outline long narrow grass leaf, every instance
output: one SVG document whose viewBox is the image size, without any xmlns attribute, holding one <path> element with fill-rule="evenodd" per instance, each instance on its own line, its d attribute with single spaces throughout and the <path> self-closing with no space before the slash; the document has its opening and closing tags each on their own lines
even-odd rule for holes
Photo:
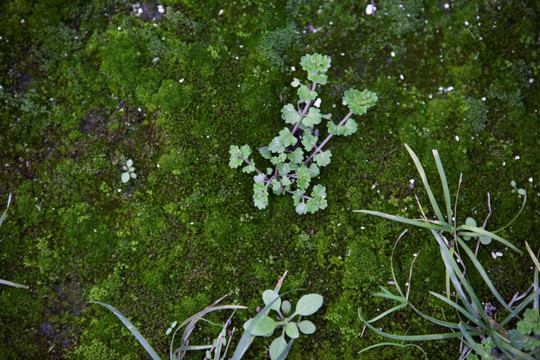
<svg viewBox="0 0 540 360">
<path fill-rule="evenodd" d="M 513 313 L 511 313 L 500 323 L 495 327 L 495 331 L 503 327 L 514 318 L 516 317 L 516 314 L 520 314 L 530 303 L 538 299 L 540 295 L 540 290 L 538 287 L 536 290 L 525 298 L 520 305 L 513 310 Z"/>
<path fill-rule="evenodd" d="M 458 325 L 457 323 L 453 323 L 435 318 L 430 316 L 423 313 L 415 307 L 410 303 L 408 305 L 410 306 L 413 311 L 426 320 L 440 326 L 445 327 L 451 329 L 459 329 Z"/>
<path fill-rule="evenodd" d="M 293 344 L 294 340 L 295 339 L 291 339 L 287 345 L 278 358 L 278 360 L 282 360 L 286 359 L 291 348 Z"/>
<path fill-rule="evenodd" d="M 160 360 L 160 357 L 135 327 L 120 311 L 108 304 L 102 302 L 94 301 L 90 301 L 90 303 L 95 303 L 100 305 L 106 308 L 118 317 L 120 320 L 126 327 L 137 339 L 147 352 L 152 358 L 154 360 Z"/>
<path fill-rule="evenodd" d="M 368 320 L 369 323 L 373 323 L 383 318 L 392 313 L 401 309 L 402 309 L 408 305 L 406 304 L 400 304 L 384 312 L 372 319 Z"/>
<path fill-rule="evenodd" d="M 461 232 L 462 229 L 466 231 L 459 235 L 475 237 L 482 236 L 488 237 L 501 243 L 519 253 L 522 254 L 522 251 L 508 241 L 497 235 L 484 229 L 478 227 L 466 225 L 462 225 L 457 228 L 457 231 Z"/>
<path fill-rule="evenodd" d="M 438 231 L 449 231 L 452 229 L 448 226 L 446 226 L 439 223 L 435 223 L 424 221 L 410 219 L 399 216 L 393 215 L 388 214 L 377 211 L 365 210 L 354 210 L 354 212 L 358 212 L 385 218 L 385 219 L 407 224 L 416 226 L 418 227 L 430 229 Z"/>
<path fill-rule="evenodd" d="M 428 194 L 429 199 L 434 211 L 435 211 L 436 215 L 440 222 L 445 222 L 444 218 L 435 198 L 431 189 L 428 182 L 423 166 L 414 152 L 407 144 L 404 144 L 412 159 L 415 164 L 423 182 L 426 190 Z"/>
<path fill-rule="evenodd" d="M 452 212 L 452 206 L 449 189 L 445 173 L 439 154 L 437 150 L 432 150 L 440 177 L 441 182 L 443 189 L 445 200 L 447 215 L 447 219 L 448 223 L 452 226 L 453 225 Z"/>
<path fill-rule="evenodd" d="M 199 350 L 205 350 L 212 349 L 213 347 L 213 345 L 195 345 L 191 346 L 182 346 L 177 349 L 178 352 L 190 351 Z"/>
<path fill-rule="evenodd" d="M 534 254 L 534 253 L 527 242 L 528 241 L 525 241 L 525 245 L 528 252 L 532 260 L 536 267 L 536 271 L 540 271 L 540 263 L 537 258 Z"/>
<path fill-rule="evenodd" d="M 396 335 L 384 332 L 376 328 L 364 319 L 363 315 L 362 317 L 361 309 L 358 310 L 359 319 L 371 330 L 377 334 L 381 336 L 389 338 L 394 340 L 409 341 L 428 341 L 448 339 L 453 338 L 457 338 L 463 336 L 459 333 L 445 333 L 437 334 L 415 335 Z"/>
<path fill-rule="evenodd" d="M 447 304 L 451 306 L 455 309 L 461 314 L 478 326 L 487 331 L 489 330 L 487 326 L 484 323 L 474 316 L 464 308 L 455 302 L 439 294 L 434 292 L 429 293 Z"/>
<path fill-rule="evenodd" d="M 501 228 L 494 231 L 493 232 L 493 233 L 497 233 L 503 230 L 512 224 L 520 215 L 524 208 L 527 201 L 527 194 L 525 193 L 521 208 L 520 209 L 513 219 L 511 221 Z"/>
<path fill-rule="evenodd" d="M 385 288 L 381 286 L 378 287 L 382 290 L 382 292 L 378 292 L 372 293 L 373 296 L 380 297 L 397 301 L 401 303 L 406 303 L 407 301 L 403 296 L 399 296 L 391 293 L 390 291 Z"/>
<path fill-rule="evenodd" d="M 6 209 L 0 218 L 0 227 L 6 217 L 7 213 L 8 210 L 10 205 L 11 199 L 11 192 L 8 197 L 8 201 L 7 204 Z"/>
<path fill-rule="evenodd" d="M 485 349 L 476 342 L 474 340 L 471 335 L 468 331 L 465 326 L 461 321 L 459 325 L 461 333 L 466 340 L 468 344 L 468 346 L 472 348 L 477 354 L 483 357 L 487 355 Z"/>
<path fill-rule="evenodd" d="M 0 284 L 11 286 L 17 288 L 29 289 L 29 286 L 16 283 L 6 280 L 0 279 Z"/>
<path fill-rule="evenodd" d="M 525 353 L 509 344 L 507 339 L 500 339 L 496 336 L 491 337 L 499 349 L 508 351 L 511 355 L 512 356 L 511 358 L 523 360 L 535 360 L 535 358 L 526 353 Z M 497 336 L 498 333 L 493 334 Z"/>
<path fill-rule="evenodd" d="M 489 289 L 499 302 L 508 312 L 512 313 L 513 311 L 507 303 L 506 303 L 493 284 L 482 266 L 474 254 L 464 242 L 458 236 L 457 240 L 462 248 L 468 256 L 471 261 Z"/>
<path fill-rule="evenodd" d="M 423 348 L 415 344 L 403 344 L 384 342 L 386 343 L 380 343 L 367 347 L 358 352 L 358 354 L 376 348 L 384 346 L 394 346 L 402 348 L 413 347 L 414 347 L 420 350 L 423 354 L 425 359 L 428 359 L 427 355 L 423 349 Z"/>
</svg>

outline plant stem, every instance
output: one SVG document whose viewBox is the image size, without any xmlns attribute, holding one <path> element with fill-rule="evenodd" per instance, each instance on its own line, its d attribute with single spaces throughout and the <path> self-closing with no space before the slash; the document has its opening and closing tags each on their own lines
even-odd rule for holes
<svg viewBox="0 0 540 360">
<path fill-rule="evenodd" d="M 333 134 L 329 134 L 325 140 L 316 148 L 310 156 L 304 163 L 306 165 L 311 161 L 315 154 L 321 151 L 324 146 L 333 136 Z M 352 115 L 354 113 L 350 112 L 339 122 L 338 126 L 342 126 Z"/>
<path fill-rule="evenodd" d="M 297 122 L 291 131 L 291 134 L 294 135 L 294 134 L 298 128 L 302 120 L 306 115 L 309 108 L 313 102 L 312 100 L 309 100 L 304 108 L 301 112 L 300 115 L 301 117 L 300 121 Z M 312 85 L 311 91 L 315 91 L 317 84 L 315 81 Z"/>
<path fill-rule="evenodd" d="M 244 162 L 245 162 L 249 165 L 251 165 L 250 161 L 248 160 L 250 159 L 244 158 L 243 157 Z M 258 174 L 262 174 L 262 172 L 258 169 L 255 167 L 255 171 L 256 170 Z"/>
</svg>

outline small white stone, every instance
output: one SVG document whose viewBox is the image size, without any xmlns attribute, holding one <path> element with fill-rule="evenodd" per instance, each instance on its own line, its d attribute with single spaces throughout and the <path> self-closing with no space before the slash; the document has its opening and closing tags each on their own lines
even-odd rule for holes
<svg viewBox="0 0 540 360">
<path fill-rule="evenodd" d="M 456 135 L 455 138 L 456 141 L 459 141 L 460 140 L 459 136 Z"/>
<path fill-rule="evenodd" d="M 515 160 L 519 160 L 520 158 L 520 156 L 518 155 L 514 157 Z"/>
<path fill-rule="evenodd" d="M 25 19 L 21 19 L 20 22 L 22 24 L 26 23 L 25 22 Z"/>
<path fill-rule="evenodd" d="M 414 184 L 415 183 L 415 179 L 411 179 L 409 180 L 410 184 Z"/>
<path fill-rule="evenodd" d="M 234 58 L 237 60 L 240 58 L 237 56 Z"/>
<path fill-rule="evenodd" d="M 159 13 L 163 14 L 165 11 L 163 6 L 162 5 L 158 5 L 157 8 Z"/>
<path fill-rule="evenodd" d="M 506 164 L 506 162 L 503 162 L 502 165 L 505 166 Z"/>
<path fill-rule="evenodd" d="M 329 25 L 333 25 L 333 22 L 331 21 L 330 20 Z"/>
<path fill-rule="evenodd" d="M 468 23 L 470 22 L 466 21 L 463 23 L 467 26 L 470 24 Z"/>
<path fill-rule="evenodd" d="M 296 67 L 295 66 L 291 66 L 291 71 L 296 71 Z"/>
<path fill-rule="evenodd" d="M 531 84 L 534 83 L 534 78 L 531 78 L 527 81 Z"/>
<path fill-rule="evenodd" d="M 119 27 L 116 29 L 120 31 L 121 30 L 123 29 L 119 26 Z"/>
<path fill-rule="evenodd" d="M 486 101 L 486 97 L 482 97 L 481 99 L 482 101 Z"/>
<path fill-rule="evenodd" d="M 220 9 L 218 15 L 219 16 L 220 16 L 224 13 L 224 9 Z"/>
<path fill-rule="evenodd" d="M 342 56 L 345 56 L 345 53 L 343 52 L 339 54 Z"/>
<path fill-rule="evenodd" d="M 366 228 L 362 226 L 361 225 L 361 229 L 364 230 Z"/>
<path fill-rule="evenodd" d="M 391 57 L 395 57 L 395 52 L 392 51 L 391 53 Z"/>
<path fill-rule="evenodd" d="M 533 177 L 529 177 L 528 180 L 530 183 L 533 183 Z"/>
<path fill-rule="evenodd" d="M 319 98 L 317 98 L 314 103 L 314 106 L 318 108 L 320 107 L 321 103 L 321 99 Z"/>
<path fill-rule="evenodd" d="M 183 78 L 179 79 L 179 83 L 183 83 L 185 80 L 186 79 Z"/>
<path fill-rule="evenodd" d="M 404 75 L 402 74 L 400 74 L 400 79 L 403 80 L 404 80 Z"/>
<path fill-rule="evenodd" d="M 378 9 L 372 4 L 368 4 L 366 8 L 366 10 L 365 10 L 367 15 L 371 15 L 375 13 L 374 12 Z"/>
<path fill-rule="evenodd" d="M 453 91 L 455 89 L 453 88 L 455 87 L 451 86 L 447 88 L 446 91 L 449 92 Z"/>
<path fill-rule="evenodd" d="M 445 9 L 447 9 L 451 6 L 447 3 L 445 3 L 444 6 Z"/>
<path fill-rule="evenodd" d="M 140 107 L 137 109 L 139 113 L 140 111 L 141 113 L 142 109 Z"/>
</svg>

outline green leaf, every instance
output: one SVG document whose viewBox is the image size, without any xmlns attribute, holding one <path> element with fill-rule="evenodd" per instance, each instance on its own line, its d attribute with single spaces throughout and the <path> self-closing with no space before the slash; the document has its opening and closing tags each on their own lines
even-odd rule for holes
<svg viewBox="0 0 540 360">
<path fill-rule="evenodd" d="M 272 140 L 268 146 L 269 151 L 270 151 L 273 153 L 283 153 L 285 149 L 285 147 L 281 143 L 278 136 L 272 139 Z"/>
<path fill-rule="evenodd" d="M 304 146 L 305 150 L 309 152 L 310 151 L 315 147 L 318 140 L 318 137 L 314 136 L 310 134 L 304 134 L 302 141 L 302 145 Z"/>
<path fill-rule="evenodd" d="M 286 325 L 285 331 L 288 336 L 293 339 L 297 339 L 299 336 L 299 330 L 296 324 L 297 323 L 291 322 Z"/>
<path fill-rule="evenodd" d="M 279 133 L 279 141 L 283 146 L 287 147 L 292 145 L 294 146 L 297 142 L 297 138 L 291 134 L 290 130 L 287 128 L 283 128 Z"/>
<path fill-rule="evenodd" d="M 348 119 L 345 124 L 340 126 L 335 124 L 333 121 L 328 121 L 327 126 L 328 126 L 328 130 L 330 134 L 335 135 L 347 136 L 351 135 L 357 131 L 357 123 L 352 119 Z"/>
<path fill-rule="evenodd" d="M 257 174 L 259 175 L 255 175 L 254 178 L 255 183 L 260 184 L 264 184 L 265 178 L 266 178 L 264 174 Z"/>
<path fill-rule="evenodd" d="M 272 335 L 277 324 L 273 319 L 267 316 L 265 316 L 257 321 L 251 333 L 254 336 L 259 336 L 268 337 Z"/>
<path fill-rule="evenodd" d="M 243 167 L 242 171 L 245 173 L 250 173 L 254 171 L 255 171 L 255 164 L 253 160 L 250 160 L 250 163 L 247 165 Z"/>
<path fill-rule="evenodd" d="M 307 115 L 302 119 L 302 123 L 304 126 L 311 127 L 320 123 L 322 118 L 321 114 L 320 109 L 313 107 L 312 106 L 309 110 Z"/>
<path fill-rule="evenodd" d="M 315 162 L 316 162 L 318 166 L 323 167 L 329 164 L 330 164 L 332 154 L 330 150 L 328 150 L 326 151 L 317 153 L 313 158 Z"/>
<path fill-rule="evenodd" d="M 272 190 L 276 195 L 281 195 L 282 193 L 281 186 L 280 182 L 276 179 L 271 180 Z"/>
<path fill-rule="evenodd" d="M 346 91 L 345 90 L 343 101 L 347 104 L 349 108 L 352 113 L 361 115 L 367 112 L 368 108 L 373 107 L 378 99 L 375 93 L 368 90 L 367 89 L 361 92 L 358 90 L 352 88 Z"/>
<path fill-rule="evenodd" d="M 318 294 L 308 294 L 301 297 L 298 302 L 296 306 L 296 310 L 293 316 L 296 315 L 308 316 L 314 313 L 322 306 L 323 302 L 323 297 Z"/>
<path fill-rule="evenodd" d="M 295 125 L 301 120 L 301 116 L 298 112 L 294 106 L 294 105 L 289 103 L 289 104 L 284 105 L 282 109 L 281 110 L 282 114 L 281 116 L 284 121 L 288 124 Z"/>
<path fill-rule="evenodd" d="M 316 177 L 320 174 L 320 170 L 316 163 L 312 163 L 309 168 L 310 174 L 310 175 L 312 179 Z"/>
<path fill-rule="evenodd" d="M 303 151 L 301 148 L 296 148 L 293 152 L 289 153 L 288 156 L 289 160 L 290 160 L 295 163 L 302 163 L 303 161 L 304 156 Z"/>
<path fill-rule="evenodd" d="M 320 184 L 315 186 L 314 187 L 311 194 L 312 198 L 308 202 L 308 207 L 309 211 L 313 213 L 319 210 L 320 209 L 324 209 L 327 207 L 326 192 L 326 188 Z"/>
<path fill-rule="evenodd" d="M 286 176 L 291 171 L 290 167 L 288 163 L 279 163 L 277 166 L 279 175 L 284 176 Z"/>
<path fill-rule="evenodd" d="M 306 190 L 309 185 L 311 180 L 311 175 L 310 177 L 309 169 L 305 166 L 303 166 L 298 169 L 296 174 L 297 176 L 297 185 L 299 189 Z"/>
<path fill-rule="evenodd" d="M 538 313 L 533 309 L 529 307 L 524 313 L 523 319 L 517 323 L 517 330 L 524 335 L 528 335 L 533 331 L 536 335 L 540 334 L 540 317 Z"/>
<path fill-rule="evenodd" d="M 242 152 L 239 147 L 235 145 L 231 145 L 229 151 L 230 155 L 229 166 L 232 168 L 236 168 L 242 164 L 243 162 L 242 156 Z"/>
<path fill-rule="evenodd" d="M 316 91 L 311 91 L 307 86 L 303 85 L 298 88 L 297 93 L 300 99 L 304 101 L 309 101 L 314 100 L 316 99 L 318 95 Z"/>
<path fill-rule="evenodd" d="M 298 214 L 302 215 L 307 213 L 308 211 L 307 204 L 303 202 L 302 202 L 297 205 L 296 205 L 295 209 Z"/>
<path fill-rule="evenodd" d="M 90 303 L 95 303 L 100 305 L 106 308 L 114 314 L 126 327 L 137 339 L 147 352 L 153 360 L 160 360 L 161 358 L 150 345 L 144 337 L 140 333 L 132 323 L 119 311 L 115 308 L 108 304 L 96 301 L 90 301 Z"/>
<path fill-rule="evenodd" d="M 251 149 L 248 145 L 244 145 L 239 149 L 241 150 L 243 159 L 247 159 L 251 154 L 252 153 Z"/>
<path fill-rule="evenodd" d="M 307 54 L 301 58 L 300 64 L 304 71 L 308 72 L 326 73 L 330 66 L 331 62 L 331 58 L 328 56 L 316 53 L 311 55 Z"/>
<path fill-rule="evenodd" d="M 277 337 L 279 338 L 274 339 L 270 346 L 269 352 L 271 360 L 277 360 L 280 356 L 287 346 L 287 343 L 283 336 Z"/>
<path fill-rule="evenodd" d="M 271 157 L 271 154 L 267 146 L 259 148 L 259 152 L 263 158 L 268 159 L 268 161 Z"/>
<path fill-rule="evenodd" d="M 477 224 L 474 218 L 470 217 L 468 217 L 465 222 L 466 225 L 471 226 L 477 227 L 476 226 Z M 462 236 L 463 240 L 468 241 L 472 238 L 469 236 Z"/>
<path fill-rule="evenodd" d="M 128 168 L 132 167 L 133 163 L 132 159 L 128 159 L 126 162 L 126 167 Z"/>
<path fill-rule="evenodd" d="M 327 81 L 328 78 L 326 74 L 318 74 L 315 72 L 309 72 L 307 77 L 308 77 L 309 80 L 315 83 L 320 83 L 318 84 L 324 85 L 328 82 Z"/>
<path fill-rule="evenodd" d="M 121 179 L 122 183 L 126 183 L 128 182 L 130 178 L 130 174 L 127 172 L 123 173 L 122 172 Z"/>
<path fill-rule="evenodd" d="M 281 298 L 280 298 L 278 293 L 277 293 L 273 290 L 265 290 L 262 295 L 263 300 L 266 306 L 267 305 L 271 303 L 272 303 L 270 309 L 277 311 L 279 311 L 279 310 L 281 306 Z M 275 299 L 276 299 L 273 303 L 271 302 Z"/>
<path fill-rule="evenodd" d="M 254 183 L 254 196 L 253 194 L 254 205 L 259 209 L 265 209 L 268 204 L 268 191 L 266 187 L 262 184 Z"/>
<path fill-rule="evenodd" d="M 316 327 L 312 322 L 307 320 L 304 320 L 300 322 L 299 321 L 298 326 L 299 330 L 304 334 L 312 334 L 316 331 Z"/>
<path fill-rule="evenodd" d="M 286 314 L 290 313 L 291 309 L 291 303 L 287 300 L 286 300 L 282 302 L 281 309 L 284 314 Z"/>
<path fill-rule="evenodd" d="M 281 178 L 280 183 L 283 187 L 288 187 L 292 183 L 290 179 L 286 176 L 285 176 Z"/>
</svg>

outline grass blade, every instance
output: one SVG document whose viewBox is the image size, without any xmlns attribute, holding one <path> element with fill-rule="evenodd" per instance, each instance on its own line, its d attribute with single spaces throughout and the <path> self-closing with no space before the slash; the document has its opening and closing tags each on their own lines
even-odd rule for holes
<svg viewBox="0 0 540 360">
<path fill-rule="evenodd" d="M 488 355 L 482 346 L 475 342 L 471 335 L 467 330 L 463 323 L 461 322 L 460 321 L 459 326 L 461 333 L 466 340 L 468 344 L 468 346 L 472 348 L 476 353 L 482 357 L 486 357 Z"/>
<path fill-rule="evenodd" d="M 525 245 L 528 252 L 530 256 L 536 267 L 536 271 L 540 271 L 540 263 L 527 242 L 528 241 L 525 241 Z"/>
<path fill-rule="evenodd" d="M 457 236 L 457 240 L 461 247 L 466 253 L 473 264 L 492 293 L 496 298 L 504 307 L 508 312 L 513 313 L 513 311 L 510 307 L 504 300 L 494 286 L 489 277 L 480 263 L 474 254 L 464 242 L 464 241 Z"/>
<path fill-rule="evenodd" d="M 404 144 L 411 157 L 412 158 L 424 184 L 424 186 L 428 194 L 429 199 L 434 211 L 435 211 L 437 217 L 442 224 L 445 220 L 435 198 L 430 187 L 423 167 L 418 158 L 412 149 L 406 144 Z"/>
<path fill-rule="evenodd" d="M 407 306 L 407 304 L 400 304 L 386 311 L 372 319 L 368 320 L 369 323 L 372 323 L 377 321 L 396 311 L 401 309 Z"/>
<path fill-rule="evenodd" d="M 453 225 L 452 214 L 452 207 L 449 189 L 444 169 L 437 150 L 432 150 L 440 177 L 443 189 L 445 200 L 447 215 L 447 219 L 448 223 L 452 226 Z"/>
<path fill-rule="evenodd" d="M 115 308 L 108 304 L 96 301 L 91 301 L 88 303 L 95 303 L 100 305 L 106 308 L 118 317 L 120 320 L 126 327 L 137 339 L 147 352 L 152 358 L 154 360 L 161 360 L 160 356 L 159 356 L 146 340 L 129 320 L 119 311 Z"/>
<path fill-rule="evenodd" d="M 455 302 L 437 293 L 431 292 L 429 293 L 447 304 L 451 306 L 468 319 L 474 323 L 478 326 L 487 331 L 489 330 L 485 324 L 473 316 L 465 309 L 461 306 Z"/>
<path fill-rule="evenodd" d="M 438 231 L 451 231 L 451 228 L 438 223 L 437 224 L 430 222 L 410 219 L 394 215 L 383 213 L 378 211 L 364 210 L 354 210 L 354 212 L 358 212 L 376 216 L 384 218 L 390 220 L 407 224 L 412 225 L 423 228 L 432 229 Z"/>
<path fill-rule="evenodd" d="M 462 336 L 461 334 L 456 332 L 452 333 L 431 334 L 421 335 L 396 335 L 384 332 L 376 328 L 368 322 L 365 319 L 362 315 L 360 308 L 358 311 L 359 319 L 371 330 L 381 336 L 389 338 L 394 340 L 411 341 L 428 341 L 448 339 L 453 338 L 457 338 Z M 479 333 L 475 335 L 479 335 Z"/>
<path fill-rule="evenodd" d="M 0 284 L 11 286 L 17 288 L 29 289 L 29 286 L 20 284 L 5 280 L 1 279 L 0 280 Z"/>
<path fill-rule="evenodd" d="M 509 314 L 501 323 L 494 328 L 494 330 L 497 330 L 503 327 L 515 317 L 515 314 L 520 314 L 527 306 L 530 302 L 537 300 L 540 295 L 540 289 L 536 288 L 536 289 L 533 293 L 526 297 L 523 301 L 518 307 L 514 309 L 513 313 Z"/>
<path fill-rule="evenodd" d="M 388 343 L 380 343 L 373 345 L 363 349 L 357 353 L 359 354 L 366 351 L 376 348 L 384 346 L 394 346 L 402 348 L 410 347 L 414 347 L 419 349 L 423 354 L 425 359 L 428 359 L 427 355 L 423 349 L 419 346 L 415 344 L 408 344 Z"/>
<path fill-rule="evenodd" d="M 1 225 L 5 219 L 7 214 L 7 212 L 9 208 L 11 200 L 11 192 L 8 197 L 8 200 L 6 209 L 0 218 L 0 227 Z"/>
<path fill-rule="evenodd" d="M 291 339 L 283 351 L 280 355 L 278 359 L 279 360 L 283 360 L 287 357 L 290 350 L 293 344 L 294 340 L 295 339 Z"/>
<path fill-rule="evenodd" d="M 455 230 L 460 231 L 459 235 L 469 236 L 474 237 L 484 236 L 489 237 L 494 240 L 498 241 L 506 246 L 507 246 L 522 255 L 522 251 L 508 241 L 497 235 L 484 229 L 478 227 L 466 225 L 461 225 Z M 466 230 L 466 232 L 461 232 L 461 230 Z"/>
</svg>

